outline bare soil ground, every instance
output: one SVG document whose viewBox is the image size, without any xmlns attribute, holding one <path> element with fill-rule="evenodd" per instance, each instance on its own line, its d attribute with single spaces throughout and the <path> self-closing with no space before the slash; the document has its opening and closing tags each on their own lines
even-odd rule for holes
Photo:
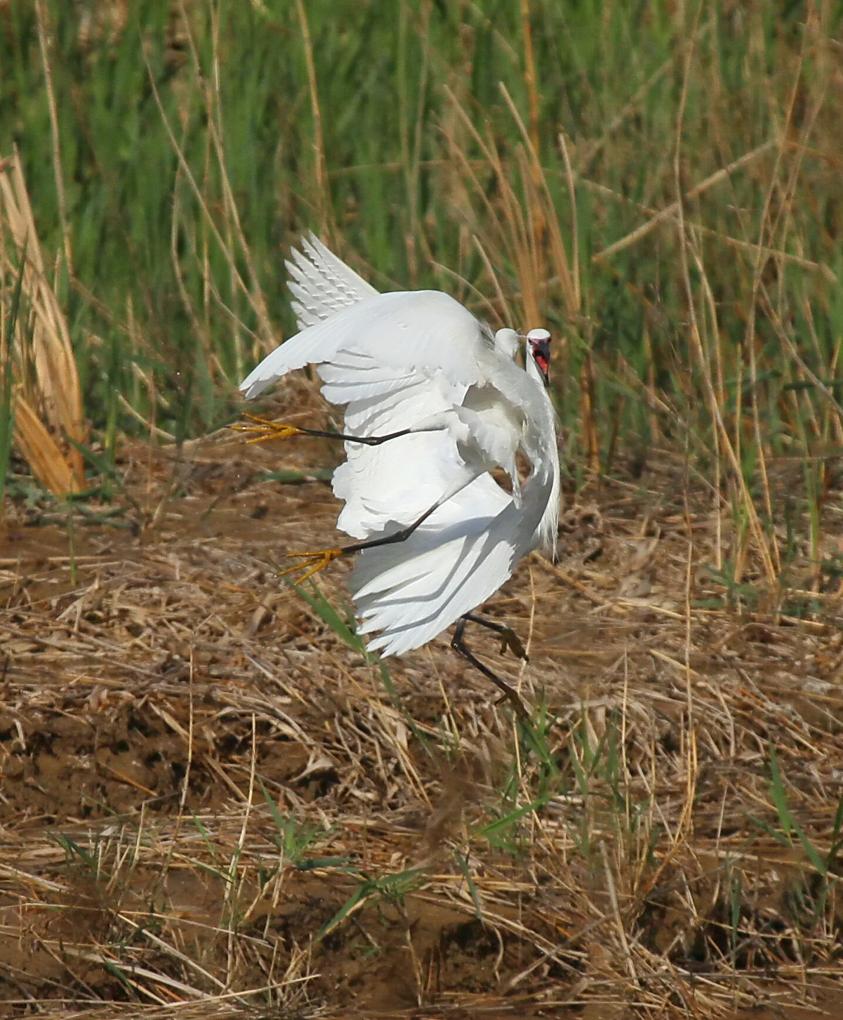
<svg viewBox="0 0 843 1020">
<path fill-rule="evenodd" d="M 312 442 L 269 451 L 225 442 L 197 444 L 180 459 L 143 450 L 125 454 L 125 490 L 87 519 L 20 503 L 10 507 L 0 545 L 0 1015 L 386 1017 L 574 1016 L 843 1017 L 839 867 L 835 854 L 843 780 L 843 647 L 839 580 L 812 584 L 774 613 L 748 571 L 740 608 L 712 573 L 718 533 L 709 493 L 689 491 L 680 465 L 665 461 L 636 480 L 592 483 L 565 514 L 557 566 L 535 556 L 488 608 L 529 640 L 530 664 L 499 657 L 484 633 L 473 645 L 517 685 L 535 713 L 535 735 L 521 734 L 487 682 L 452 656 L 445 638 L 382 669 L 351 647 L 276 574 L 286 550 L 330 543 L 337 508 L 326 483 L 262 481 L 262 470 L 330 464 L 331 448 Z M 319 583 L 342 616 L 347 605 L 341 564 Z"/>
</svg>

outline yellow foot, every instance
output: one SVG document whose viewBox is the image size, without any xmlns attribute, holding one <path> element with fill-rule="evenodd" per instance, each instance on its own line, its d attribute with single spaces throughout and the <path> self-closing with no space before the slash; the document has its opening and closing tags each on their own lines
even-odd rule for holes
<svg viewBox="0 0 843 1020">
<path fill-rule="evenodd" d="M 233 424 L 229 427 L 234 431 L 246 434 L 250 436 L 247 442 L 252 443 L 259 443 L 277 439 L 286 439 L 301 434 L 301 430 L 295 426 L 262 418 L 248 414 L 243 416 L 247 421 Z"/>
<path fill-rule="evenodd" d="M 513 630 L 506 628 L 501 634 L 501 655 L 508 649 L 512 651 L 515 656 L 525 661 L 529 661 L 529 658 L 521 641 Z"/>
<path fill-rule="evenodd" d="M 341 547 L 333 547 L 320 550 L 294 553 L 288 553 L 289 558 L 301 561 L 281 571 L 280 576 L 290 576 L 292 581 L 297 584 L 301 584 L 312 576 L 326 568 L 331 562 L 345 554 Z"/>
</svg>

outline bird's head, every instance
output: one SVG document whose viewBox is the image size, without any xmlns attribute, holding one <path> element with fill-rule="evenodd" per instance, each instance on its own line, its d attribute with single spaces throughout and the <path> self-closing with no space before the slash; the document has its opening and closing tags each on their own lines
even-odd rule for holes
<svg viewBox="0 0 843 1020">
<path fill-rule="evenodd" d="M 526 338 L 528 350 L 536 366 L 540 373 L 545 386 L 549 385 L 550 341 L 551 337 L 549 331 L 543 328 L 534 328 L 527 333 Z"/>
<path fill-rule="evenodd" d="M 495 349 L 503 356 L 510 359 L 514 359 L 520 345 L 522 339 L 514 329 L 508 328 L 501 328 L 495 333 L 494 338 Z"/>
</svg>

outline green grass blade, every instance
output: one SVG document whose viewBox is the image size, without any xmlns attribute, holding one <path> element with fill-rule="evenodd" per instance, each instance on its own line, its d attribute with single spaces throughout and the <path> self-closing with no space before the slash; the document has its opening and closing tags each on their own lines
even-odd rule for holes
<svg viewBox="0 0 843 1020">
<path fill-rule="evenodd" d="M 15 334 L 21 306 L 23 280 L 27 254 L 28 242 L 25 240 L 23 247 L 12 293 L 9 301 L 8 314 L 0 317 L 0 324 L 4 330 L 0 347 L 5 353 L 0 380 L 0 515 L 4 504 L 7 477 L 10 461 L 14 430 L 13 379 L 13 367 Z"/>
</svg>

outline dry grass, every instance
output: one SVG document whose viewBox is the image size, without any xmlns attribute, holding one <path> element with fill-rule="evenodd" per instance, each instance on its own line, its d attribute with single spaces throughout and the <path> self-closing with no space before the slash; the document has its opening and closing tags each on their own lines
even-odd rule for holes
<svg viewBox="0 0 843 1020">
<path fill-rule="evenodd" d="M 6 320 L 0 333 L 0 374 L 11 368 L 15 443 L 36 479 L 54 494 L 64 495 L 85 489 L 84 465 L 78 445 L 87 442 L 87 433 L 77 367 L 65 314 L 49 278 L 18 151 L 0 162 L 0 307 L 16 325 L 13 334 L 6 336 Z"/>
<path fill-rule="evenodd" d="M 586 1016 L 731 1016 L 756 1005 L 832 1004 L 840 993 L 839 812 L 843 751 L 843 651 L 839 591 L 789 593 L 784 613 L 768 611 L 749 589 L 728 593 L 709 570 L 718 531 L 708 496 L 692 490 L 666 454 L 638 481 L 605 481 L 588 486 L 564 518 L 560 565 L 533 558 L 491 605 L 531 643 L 528 668 L 497 660 L 535 709 L 533 732 L 519 731 L 481 677 L 465 671 L 442 640 L 398 662 L 369 663 L 277 578 L 273 566 L 287 550 L 325 539 L 336 511 L 327 486 L 261 482 L 260 471 L 283 464 L 305 472 L 331 455 L 317 443 L 248 451 L 222 438 L 196 445 L 185 459 L 128 450 L 121 467 L 130 501 L 110 526 L 20 510 L 0 548 L 0 646 L 3 652 L 0 963 L 1 1011 L 69 1016 L 223 1016 L 270 1008 L 291 1016 L 548 1016 L 584 1007 Z M 344 605 L 341 569 L 323 582 L 332 604 Z M 795 617 L 800 598 L 814 600 L 811 623 Z"/>
</svg>

